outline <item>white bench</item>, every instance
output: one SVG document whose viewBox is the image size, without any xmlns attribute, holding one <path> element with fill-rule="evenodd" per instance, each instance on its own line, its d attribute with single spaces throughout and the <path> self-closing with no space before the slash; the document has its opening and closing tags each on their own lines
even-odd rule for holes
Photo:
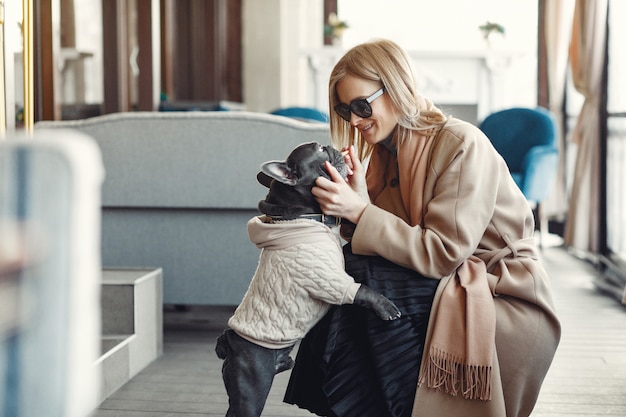
<svg viewBox="0 0 626 417">
<path fill-rule="evenodd" d="M 102 271 L 101 303 L 102 307 L 102 355 L 96 362 L 100 378 L 99 404 L 162 354 L 163 347 L 162 270 L 158 269 L 106 269 Z"/>
</svg>

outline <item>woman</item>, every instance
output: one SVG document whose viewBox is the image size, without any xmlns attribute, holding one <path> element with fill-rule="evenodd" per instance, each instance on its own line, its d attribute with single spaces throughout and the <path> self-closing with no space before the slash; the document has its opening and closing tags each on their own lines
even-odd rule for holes
<svg viewBox="0 0 626 417">
<path fill-rule="evenodd" d="M 345 160 L 353 172 L 345 182 L 329 164 L 332 180 L 319 178 L 313 191 L 325 214 L 341 217 L 353 224 L 342 226 L 342 234 L 349 241 L 354 254 L 380 257 L 439 282 L 432 304 L 412 412 L 412 417 L 455 416 L 527 417 L 531 413 L 560 338 L 560 325 L 554 310 L 548 277 L 539 260 L 534 237 L 534 221 L 531 208 L 511 177 L 505 163 L 479 129 L 472 125 L 446 116 L 427 99 L 418 94 L 409 57 L 397 44 L 386 39 L 360 44 L 348 51 L 335 66 L 330 76 L 329 91 L 330 108 L 334 110 L 330 122 L 332 141 L 337 148 L 348 150 Z M 308 407 L 295 393 L 302 393 L 304 376 L 295 369 L 285 401 Z M 301 351 L 309 350 L 307 343 L 320 344 L 318 337 L 302 344 Z M 332 391 L 341 391 L 341 386 L 334 385 Z M 321 390 L 327 395 L 330 387 Z"/>
</svg>

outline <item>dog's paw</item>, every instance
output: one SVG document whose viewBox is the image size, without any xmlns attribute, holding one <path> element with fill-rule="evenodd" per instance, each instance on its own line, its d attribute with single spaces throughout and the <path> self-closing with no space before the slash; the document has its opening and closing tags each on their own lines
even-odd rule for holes
<svg viewBox="0 0 626 417">
<path fill-rule="evenodd" d="M 389 321 L 390 320 L 395 320 L 401 317 L 401 313 L 397 306 L 394 303 L 384 296 L 374 291 L 370 288 L 362 284 L 355 296 L 354 304 L 360 305 L 372 309 L 381 319 Z"/>
<path fill-rule="evenodd" d="M 287 370 L 292 369 L 295 363 L 293 359 L 289 356 L 286 356 L 283 360 L 279 361 L 276 365 L 275 374 L 277 374 Z"/>
<path fill-rule="evenodd" d="M 380 300 L 380 304 L 373 306 L 375 313 L 383 320 L 389 321 L 399 319 L 401 316 L 401 312 L 393 302 L 382 296 L 382 300 Z"/>
</svg>

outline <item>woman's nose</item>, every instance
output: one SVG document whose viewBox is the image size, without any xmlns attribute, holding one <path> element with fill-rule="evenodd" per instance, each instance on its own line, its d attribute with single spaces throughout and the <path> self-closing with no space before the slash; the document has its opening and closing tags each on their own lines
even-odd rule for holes
<svg viewBox="0 0 626 417">
<path fill-rule="evenodd" d="M 362 118 L 357 115 L 356 114 L 351 112 L 350 123 L 353 127 L 357 127 L 357 126 L 362 119 Z"/>
</svg>

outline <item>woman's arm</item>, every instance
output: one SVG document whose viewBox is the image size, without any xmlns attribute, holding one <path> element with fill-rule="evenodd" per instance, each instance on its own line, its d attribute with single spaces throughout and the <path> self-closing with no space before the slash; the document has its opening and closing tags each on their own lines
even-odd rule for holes
<svg viewBox="0 0 626 417">
<path fill-rule="evenodd" d="M 367 206 L 361 214 L 358 225 L 352 238 L 352 248 L 355 253 L 375 255 L 380 255 L 396 263 L 413 269 L 427 276 L 437 278 L 449 275 L 469 256 L 474 252 L 482 238 L 494 214 L 501 175 L 510 175 L 503 171 L 503 167 L 487 139 L 473 135 L 469 137 L 459 137 L 447 131 L 434 146 L 431 165 L 427 180 L 422 225 L 409 225 L 396 216 L 373 205 Z"/>
</svg>

